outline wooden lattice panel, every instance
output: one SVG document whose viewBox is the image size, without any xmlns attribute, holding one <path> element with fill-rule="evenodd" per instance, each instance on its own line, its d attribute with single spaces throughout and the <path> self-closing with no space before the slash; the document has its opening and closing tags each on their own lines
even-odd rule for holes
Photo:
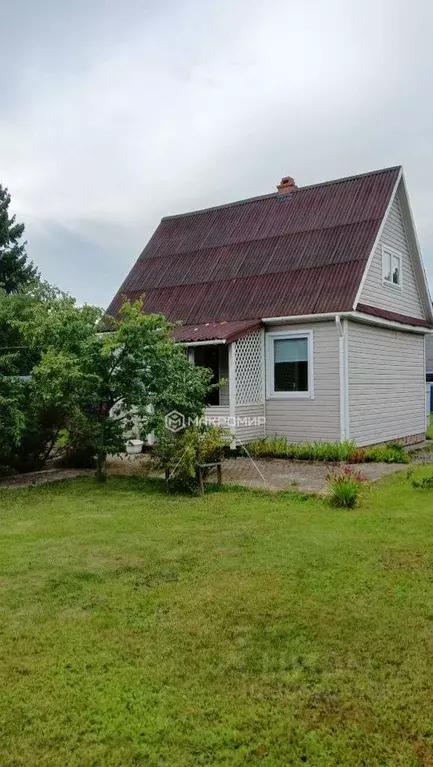
<svg viewBox="0 0 433 767">
<path fill-rule="evenodd" d="M 236 345 L 236 404 L 240 405 L 256 403 L 261 403 L 263 399 L 263 378 L 264 374 L 262 357 L 263 358 L 262 348 L 263 340 L 261 331 L 257 331 L 237 340 Z"/>
</svg>

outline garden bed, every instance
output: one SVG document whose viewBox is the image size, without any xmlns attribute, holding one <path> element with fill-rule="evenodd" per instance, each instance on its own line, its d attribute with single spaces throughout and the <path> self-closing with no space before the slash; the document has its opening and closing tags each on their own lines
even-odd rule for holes
<svg viewBox="0 0 433 767">
<path fill-rule="evenodd" d="M 409 459 L 403 445 L 396 442 L 385 445 L 381 445 L 359 448 L 352 442 L 333 443 L 320 441 L 301 443 L 291 443 L 284 437 L 274 436 L 251 442 L 245 448 L 253 458 L 282 458 L 291 460 L 357 463 L 408 463 Z"/>
</svg>

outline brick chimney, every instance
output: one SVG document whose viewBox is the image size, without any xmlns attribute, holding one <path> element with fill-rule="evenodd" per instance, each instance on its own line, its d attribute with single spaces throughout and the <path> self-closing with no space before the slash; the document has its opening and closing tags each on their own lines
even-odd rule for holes
<svg viewBox="0 0 433 767">
<path fill-rule="evenodd" d="M 277 186 L 278 196 L 292 194 L 297 188 L 294 180 L 291 176 L 283 177 L 281 181 Z"/>
</svg>

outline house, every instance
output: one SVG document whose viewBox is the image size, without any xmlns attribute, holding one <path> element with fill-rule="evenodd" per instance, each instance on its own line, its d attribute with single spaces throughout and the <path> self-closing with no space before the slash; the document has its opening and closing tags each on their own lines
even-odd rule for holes
<svg viewBox="0 0 433 767">
<path fill-rule="evenodd" d="M 278 433 L 295 442 L 314 440 L 353 440 L 360 446 L 398 439 L 409 443 L 423 440 L 426 424 L 425 336 L 433 326 L 432 306 L 401 166 L 347 178 L 298 188 L 290 176 L 283 179 L 274 193 L 211 208 L 163 218 L 109 307 L 108 313 L 116 313 L 125 297 L 134 300 L 145 294 L 145 311 L 163 313 L 170 320 L 181 324 L 175 331 L 176 340 L 186 345 L 195 363 L 212 368 L 215 380 L 226 378 L 227 382 L 208 404 L 207 415 L 230 425 L 238 443 Z"/>
</svg>

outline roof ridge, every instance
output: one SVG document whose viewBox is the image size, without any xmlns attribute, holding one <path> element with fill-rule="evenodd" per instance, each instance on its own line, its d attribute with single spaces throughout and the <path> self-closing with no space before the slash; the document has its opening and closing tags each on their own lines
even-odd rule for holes
<svg viewBox="0 0 433 767">
<path fill-rule="evenodd" d="M 161 222 L 174 219 L 190 217 L 204 213 L 216 210 L 236 207 L 258 201 L 278 198 L 278 192 L 273 192 L 263 195 L 255 196 L 217 205 L 176 214 L 168 215 L 161 218 Z M 324 186 L 330 186 L 369 176 L 373 176 L 393 171 L 400 171 L 402 165 L 396 165 L 361 173 L 321 182 L 318 182 L 297 188 L 296 193 Z"/>
</svg>

